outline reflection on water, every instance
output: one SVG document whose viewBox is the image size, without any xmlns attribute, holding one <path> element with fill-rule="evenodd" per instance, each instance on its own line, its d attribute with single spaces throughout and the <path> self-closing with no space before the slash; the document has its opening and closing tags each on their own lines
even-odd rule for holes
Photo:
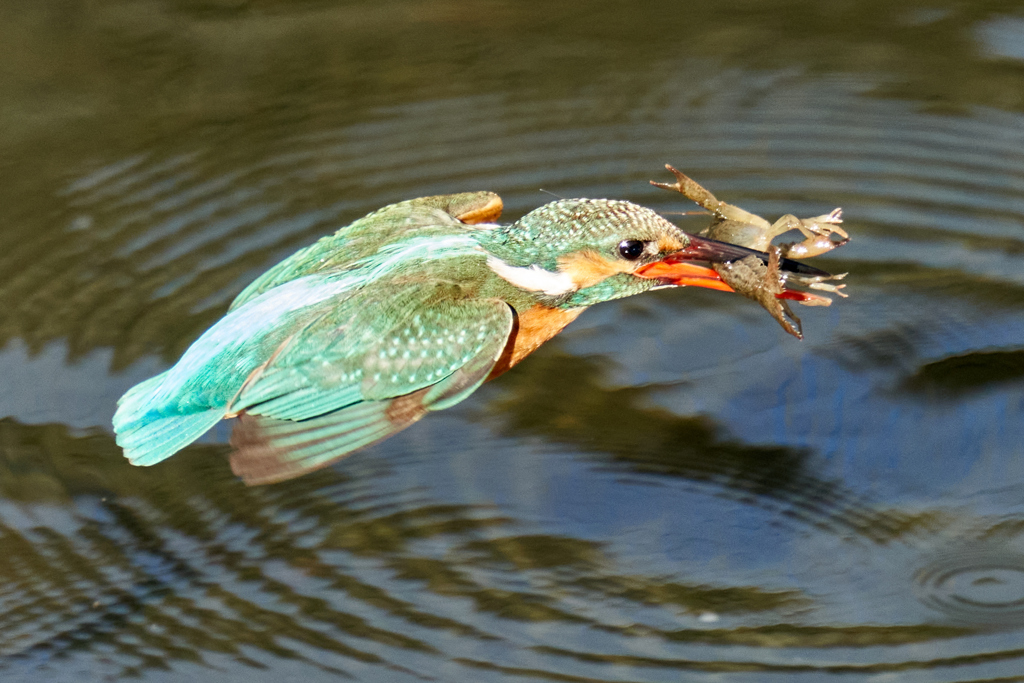
<svg viewBox="0 0 1024 683">
<path fill-rule="evenodd" d="M 626 13 L 605 0 L 589 5 L 486 2 L 471 7 L 432 0 L 364 3 L 208 0 L 81 3 L 16 0 L 0 7 L 3 226 L 0 230 L 0 520 L 0 669 L 4 680 L 302 680 L 645 681 L 1018 681 L 1024 668 L 1024 432 L 1021 352 L 1024 335 L 1024 106 L 1018 33 L 1024 8 L 1004 3 L 689 3 L 685 12 L 645 5 Z M 849 272 L 850 300 L 806 314 L 806 342 L 790 341 L 758 307 L 710 292 L 661 292 L 596 307 L 531 359 L 466 402 L 328 470 L 272 487 L 246 489 L 230 475 L 223 430 L 151 470 L 127 467 L 109 432 L 114 401 L 127 387 L 171 362 L 261 269 L 316 237 L 388 202 L 433 193 L 487 189 L 501 193 L 510 220 L 556 195 L 633 199 L 669 214 L 693 208 L 645 184 L 669 161 L 725 199 L 763 215 L 816 215 L 841 204 L 854 240 L 822 265 Z"/>
<path fill-rule="evenodd" d="M 618 544 L 529 531 L 538 523 L 506 516 L 498 507 L 437 502 L 417 490 L 388 487 L 389 474 L 362 472 L 358 480 L 331 469 L 282 487 L 246 489 L 224 472 L 223 447 L 192 447 L 159 478 L 120 466 L 112 439 L 102 434 L 75 437 L 58 427 L 30 427 L 6 420 L 0 426 L 5 451 L 3 548 L 3 669 L 16 674 L 95 656 L 97 671 L 123 676 L 182 664 L 266 668 L 277 658 L 294 659 L 327 672 L 354 671 L 367 664 L 398 676 L 438 670 L 432 659 L 516 673 L 506 662 L 532 658 L 545 663 L 554 678 L 577 663 L 621 665 L 656 670 L 797 672 L 808 671 L 904 670 L 924 664 L 829 664 L 831 657 L 796 667 L 778 660 L 771 651 L 886 647 L 941 641 L 979 634 L 977 617 L 948 624 L 932 619 L 896 625 L 815 622 L 816 597 L 797 589 L 693 582 L 626 567 L 634 561 L 616 556 Z M 989 577 L 1024 570 L 1019 555 L 928 570 L 947 574 L 934 580 L 917 575 L 934 603 L 954 572 Z M 767 650 L 746 663 L 716 659 L 738 645 Z M 556 643 L 539 641 L 533 624 L 558 625 Z M 649 642 L 646 656 L 626 654 L 637 639 Z M 1007 609 L 985 625 L 1006 623 Z M 992 611 L 999 597 L 990 588 L 986 592 Z M 705 469 L 715 469 L 715 454 L 709 454 Z"/>
<path fill-rule="evenodd" d="M 922 365 L 909 380 L 909 386 L 916 388 L 932 388 L 950 395 L 962 395 L 967 392 L 982 390 L 993 385 L 1019 383 L 1024 374 L 1024 350 L 1012 351 L 978 351 L 950 357 Z"/>
</svg>

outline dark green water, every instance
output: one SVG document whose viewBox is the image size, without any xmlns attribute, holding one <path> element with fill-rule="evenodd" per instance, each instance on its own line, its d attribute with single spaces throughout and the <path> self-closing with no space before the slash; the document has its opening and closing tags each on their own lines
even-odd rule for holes
<svg viewBox="0 0 1024 683">
<path fill-rule="evenodd" d="M 254 0 L 6 0 L 0 4 L 0 613 L 0 681 L 370 681 L 1021 682 L 1024 672 L 1024 2 L 510 2 Z M 692 207 L 646 184 L 668 161 L 728 201 L 764 215 L 817 215 L 842 205 L 853 242 L 817 264 L 848 275 L 850 298 L 829 309 L 803 309 L 805 342 L 796 342 L 750 301 L 709 291 L 666 291 L 595 307 L 529 360 L 466 402 L 328 470 L 276 486 L 246 489 L 227 468 L 225 428 L 156 468 L 131 468 L 115 446 L 109 423 L 118 395 L 175 359 L 261 270 L 295 249 L 386 203 L 427 194 L 486 189 L 502 194 L 510 220 L 558 195 L 629 199 L 668 213 Z"/>
</svg>

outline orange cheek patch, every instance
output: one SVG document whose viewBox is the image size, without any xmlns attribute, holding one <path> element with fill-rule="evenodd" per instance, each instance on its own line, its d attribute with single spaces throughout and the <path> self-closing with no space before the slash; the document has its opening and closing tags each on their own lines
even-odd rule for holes
<svg viewBox="0 0 1024 683">
<path fill-rule="evenodd" d="M 580 251 L 558 258 L 559 270 L 569 275 L 576 287 L 580 289 L 592 286 L 603 281 L 609 277 L 621 273 L 628 273 L 633 271 L 634 264 L 623 260 L 609 259 L 593 251 Z"/>
</svg>

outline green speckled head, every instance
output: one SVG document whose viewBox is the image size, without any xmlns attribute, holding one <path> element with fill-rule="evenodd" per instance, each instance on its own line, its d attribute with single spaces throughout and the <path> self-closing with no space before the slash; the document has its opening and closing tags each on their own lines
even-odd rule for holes
<svg viewBox="0 0 1024 683">
<path fill-rule="evenodd" d="M 567 199 L 550 203 L 530 212 L 514 223 L 497 230 L 493 237 L 498 244 L 488 245 L 488 251 L 497 255 L 511 265 L 522 266 L 536 265 L 547 270 L 555 270 L 558 257 L 584 250 L 591 250 L 611 258 L 617 258 L 617 246 L 624 240 L 655 241 L 669 234 L 685 242 L 685 235 L 680 229 L 650 209 L 625 201 L 598 199 Z"/>
<path fill-rule="evenodd" d="M 512 267 L 536 269 L 538 274 L 562 274 L 582 277 L 581 286 L 570 291 L 557 292 L 557 286 L 563 280 L 544 281 L 555 285 L 552 291 L 534 292 L 533 296 L 547 305 L 569 308 L 584 307 L 601 302 L 642 293 L 660 285 L 658 281 L 633 275 L 630 271 L 685 246 L 691 237 L 648 208 L 624 201 L 600 199 L 567 199 L 550 203 L 529 213 L 511 225 L 500 227 L 482 237 L 481 242 L 487 252 Z M 583 268 L 594 267 L 588 274 L 566 272 L 567 260 L 585 253 Z M 621 253 L 620 247 L 626 241 L 643 250 L 628 259 Z M 534 271 L 523 274 L 527 280 Z"/>
</svg>

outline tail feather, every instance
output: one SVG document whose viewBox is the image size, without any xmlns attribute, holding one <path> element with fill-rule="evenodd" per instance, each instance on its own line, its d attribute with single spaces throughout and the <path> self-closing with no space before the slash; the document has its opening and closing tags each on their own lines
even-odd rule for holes
<svg viewBox="0 0 1024 683">
<path fill-rule="evenodd" d="M 142 407 L 152 403 L 152 396 L 165 379 L 169 372 L 165 372 L 141 382 L 132 387 L 117 401 L 118 409 L 114 417 L 114 425 L 117 430 L 119 421 L 124 421 L 128 419 Z"/>
<path fill-rule="evenodd" d="M 214 408 L 202 412 L 180 415 L 161 416 L 154 414 L 148 419 L 137 420 L 131 426 L 117 434 L 116 442 L 124 449 L 124 454 L 133 465 L 148 466 L 160 462 L 195 441 L 224 417 L 224 408 Z"/>
<path fill-rule="evenodd" d="M 113 424 L 116 435 L 116 443 L 124 449 L 124 454 L 133 465 L 147 466 L 155 464 L 169 457 L 197 439 L 224 417 L 224 408 L 214 408 L 181 414 L 165 407 L 159 395 L 166 372 L 138 384 L 125 393 L 118 402 L 118 408 L 114 416 Z"/>
</svg>

